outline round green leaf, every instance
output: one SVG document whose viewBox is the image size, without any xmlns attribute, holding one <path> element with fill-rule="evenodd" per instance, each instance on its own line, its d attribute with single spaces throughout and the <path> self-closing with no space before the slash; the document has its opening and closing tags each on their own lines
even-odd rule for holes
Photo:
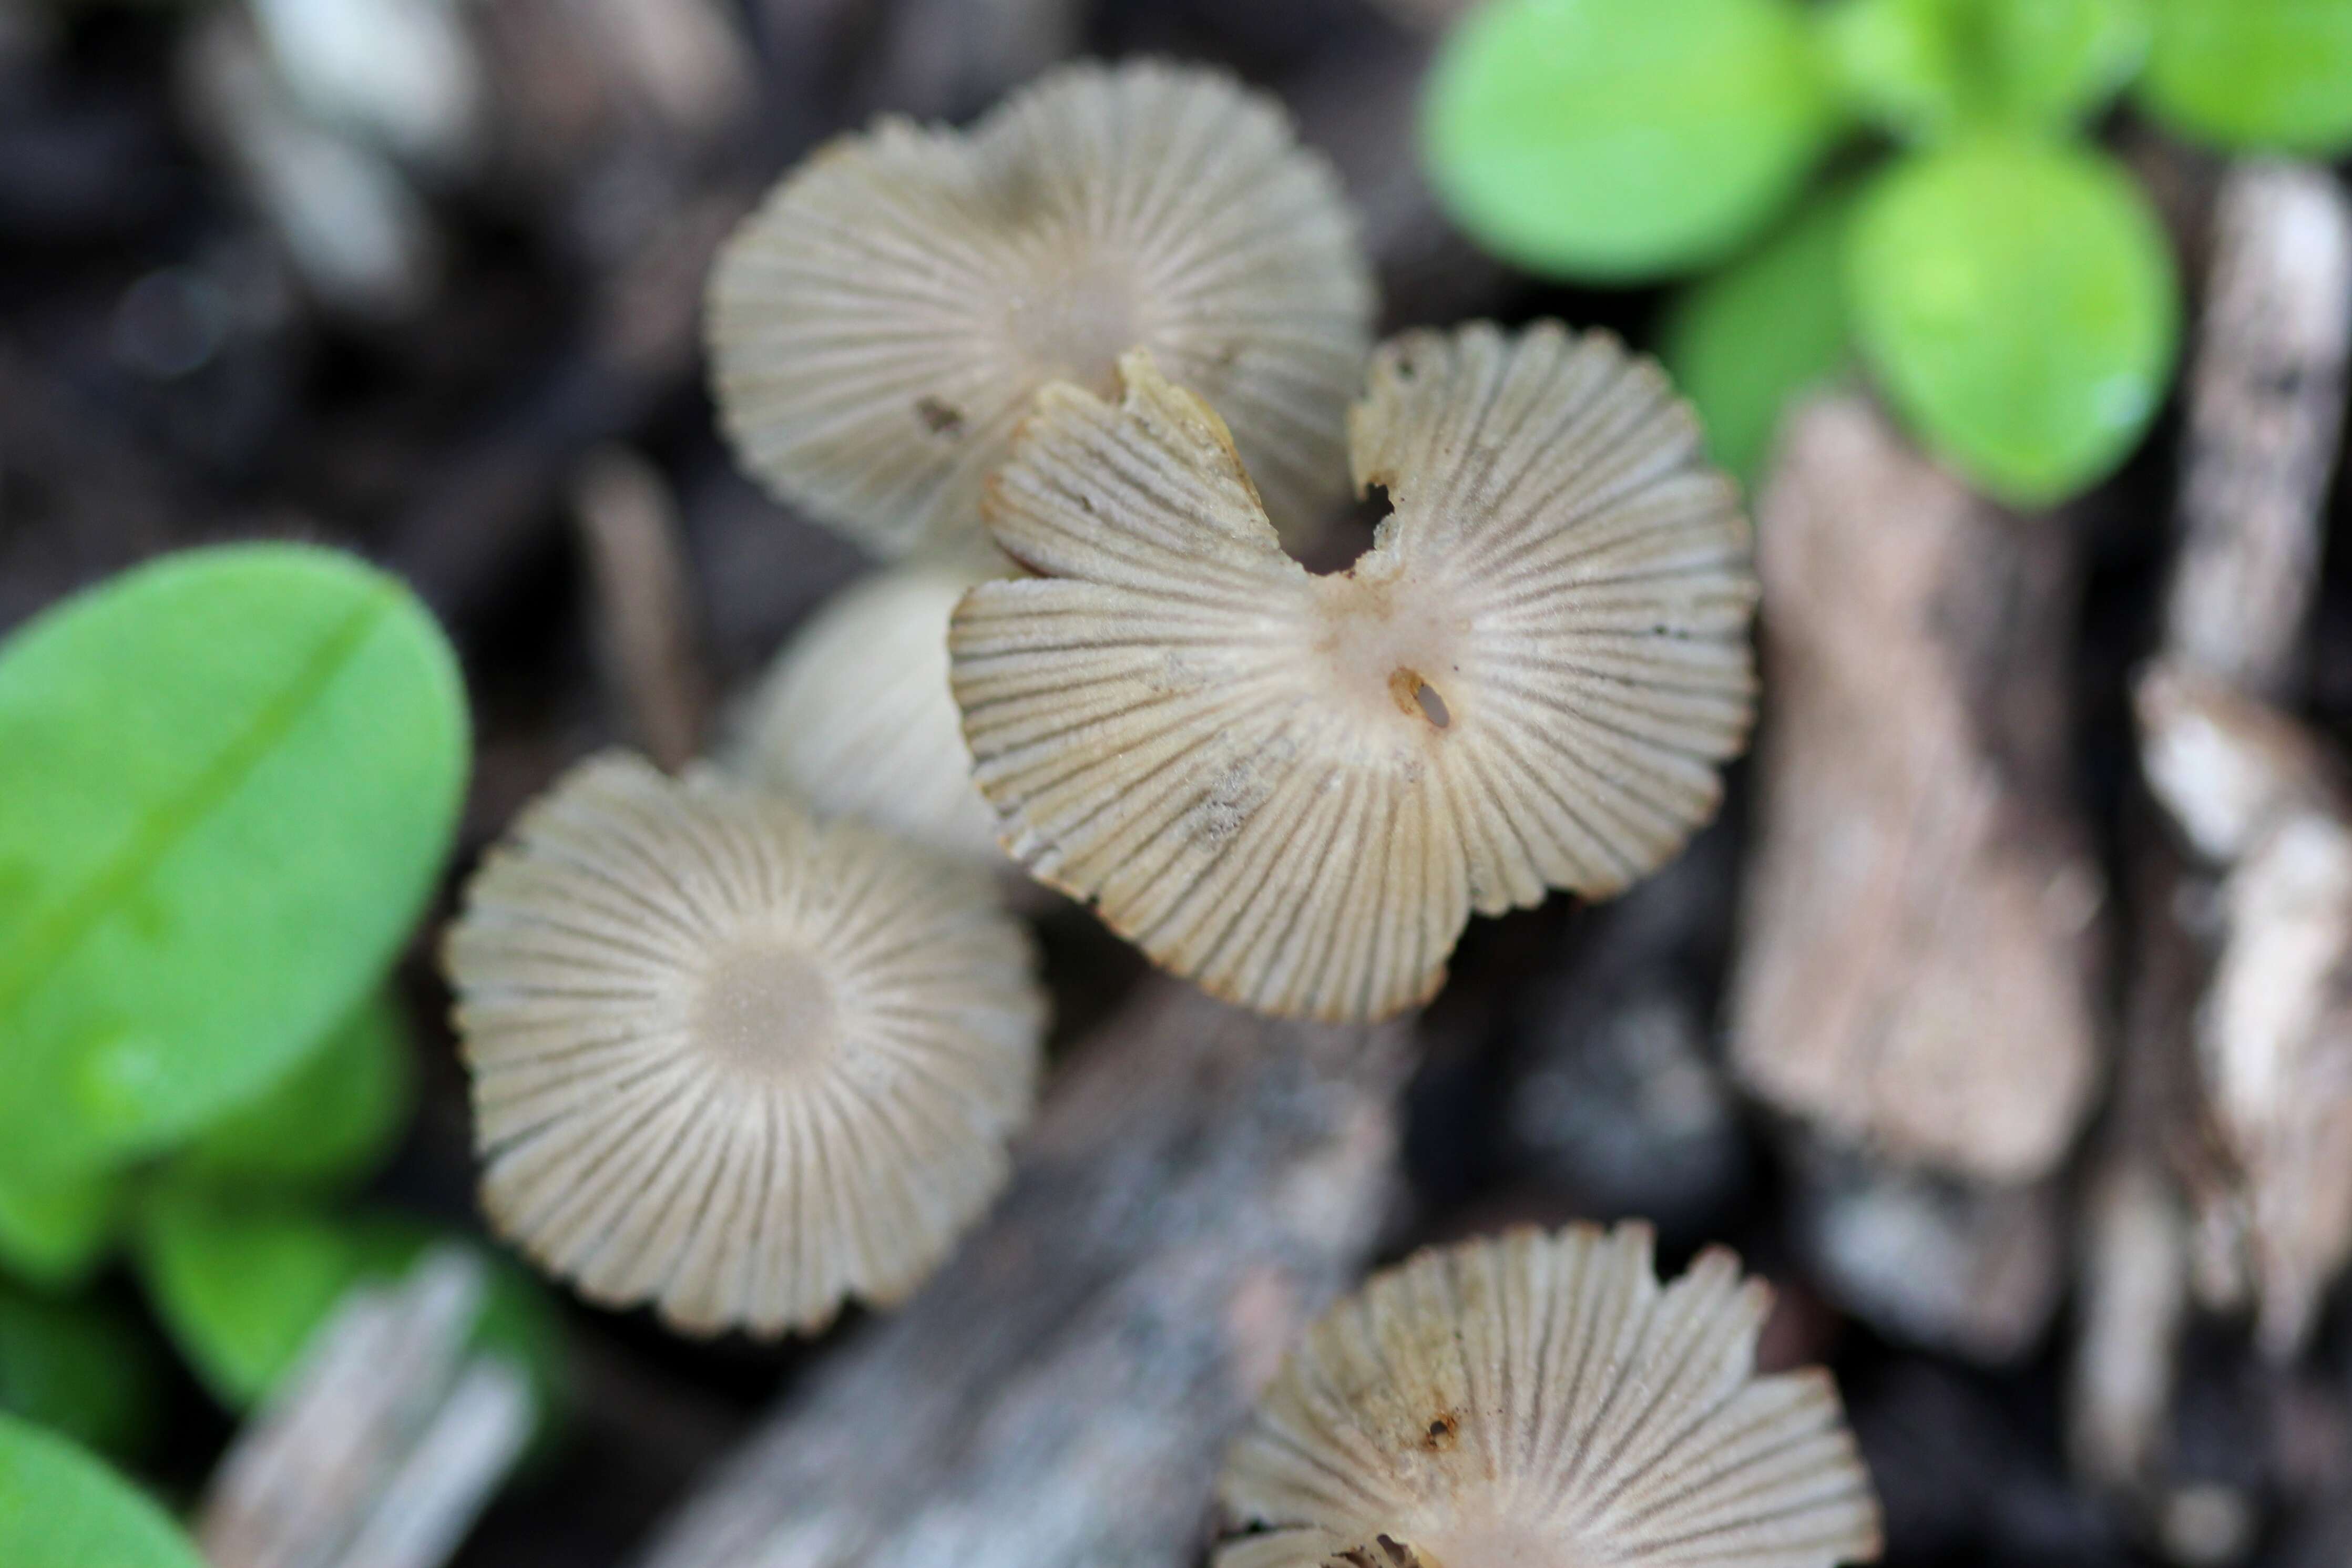
<svg viewBox="0 0 2352 1568">
<path fill-rule="evenodd" d="M 156 1389 L 153 1358 L 147 1340 L 121 1316 L 95 1303 L 55 1301 L 0 1287 L 0 1408 L 52 1428 L 91 1447 L 121 1455 L 137 1450 L 152 1426 Z"/>
<path fill-rule="evenodd" d="M 105 1256 L 119 1229 L 123 1209 L 122 1179 L 113 1172 L 31 1176 L 0 1169 L 0 1271 L 46 1290 L 68 1289 L 82 1281 Z"/>
<path fill-rule="evenodd" d="M 2352 0 L 2147 0 L 2153 25 L 2152 51 L 2138 87 L 2138 98 L 2155 114 L 2185 133 L 2233 149 L 2270 148 L 2328 156 L 2352 147 Z"/>
<path fill-rule="evenodd" d="M 316 1051 L 257 1098 L 211 1124 L 177 1163 L 181 1172 L 204 1180 L 248 1180 L 309 1187 L 329 1187 L 355 1182 L 373 1171 L 395 1144 L 414 1100 L 414 1065 L 404 1026 L 390 998 L 379 995 L 369 999 Z"/>
<path fill-rule="evenodd" d="M 2127 81 L 2146 53 L 2147 26 L 2138 0 L 1840 0 L 1819 14 L 1822 43 L 1842 91 L 1855 113 L 1906 141 L 1945 140 L 1971 126 L 2057 127 L 2080 120 L 2096 110 Z"/>
<path fill-rule="evenodd" d="M 1423 107 L 1423 151 L 1436 190 L 1452 214 L 1479 243 L 1511 262 L 1548 275 L 1601 280 L 1634 280 L 1688 270 L 1731 254 L 1793 195 L 1835 129 L 1832 101 L 1798 11 L 1785 0 L 1491 0 L 1459 24 L 1435 60 Z"/>
<path fill-rule="evenodd" d="M 1989 139 L 1906 159 L 1881 177 L 1856 211 L 1847 246 L 1848 297 L 1858 342 L 1891 399 L 1925 442 L 1991 495 L 2020 506 L 2053 503 L 2099 479 L 2132 451 L 2160 402 L 2173 360 L 2179 309 L 2173 263 L 2159 221 L 2129 175 L 2102 153 L 2072 145 Z"/>
<path fill-rule="evenodd" d="M 362 1249 L 348 1228 L 318 1212 L 257 1201 L 234 1202 L 193 1188 L 159 1191 L 142 1217 L 136 1252 L 139 1272 L 157 1318 L 199 1380 L 230 1410 L 244 1410 L 259 1402 L 294 1363 L 311 1333 L 362 1271 Z"/>
<path fill-rule="evenodd" d="M 1847 359 L 1849 345 L 1842 262 L 1852 193 L 1838 192 L 1815 198 L 1794 220 L 1748 256 L 1687 289 L 1673 305 L 1664 328 L 1661 352 L 1665 366 L 1699 413 L 1710 454 L 1717 463 L 1752 487 L 1785 409 L 1804 391 L 1833 375 Z"/>
<path fill-rule="evenodd" d="M 451 651 L 425 610 L 394 580 L 338 553 L 283 545 L 190 551 L 140 570 L 55 608 L 0 649 L 0 797 L 17 808 L 0 814 L 0 1163 L 29 1169 L 89 1169 L 166 1147 L 258 1092 L 356 1005 L 393 956 L 423 904 L 452 834 L 467 764 L 463 696 Z"/>
<path fill-rule="evenodd" d="M 25 1421 L 0 1415 L 0 1563 L 10 1568 L 204 1568 L 192 1543 L 162 1511 L 104 1466 L 70 1443 Z"/>
<path fill-rule="evenodd" d="M 1982 0 L 1995 113 L 2013 124 L 2058 126 L 2084 120 L 2105 107 L 2143 65 L 2150 43 L 2144 0 Z"/>
<path fill-rule="evenodd" d="M 1974 78 L 1957 21 L 1962 6 L 1973 6 L 1977 0 L 1840 0 L 1819 13 L 1820 37 L 1841 92 L 1854 113 L 1892 134 L 1910 141 L 1949 135 L 1969 115 L 1981 86 Z"/>
</svg>

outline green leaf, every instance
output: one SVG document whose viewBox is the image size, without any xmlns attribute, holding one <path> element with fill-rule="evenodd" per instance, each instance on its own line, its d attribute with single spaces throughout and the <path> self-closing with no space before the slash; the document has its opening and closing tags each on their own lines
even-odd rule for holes
<svg viewBox="0 0 2352 1568">
<path fill-rule="evenodd" d="M 2274 149 L 2328 156 L 2352 146 L 2352 0 L 2149 0 L 2154 46 L 2137 95 L 2147 110 L 2180 131 L 2232 149 Z"/>
<path fill-rule="evenodd" d="M 123 1212 L 122 1179 L 111 1173 L 31 1176 L 0 1170 L 0 1271 L 51 1291 L 70 1288 L 84 1281 L 101 1260 L 118 1234 Z"/>
<path fill-rule="evenodd" d="M 414 1064 L 404 1025 L 390 998 L 378 994 L 331 1034 L 324 1045 L 257 1098 L 211 1124 L 174 1164 L 175 1174 L 214 1181 L 247 1180 L 309 1187 L 331 1187 L 352 1184 L 373 1172 L 395 1144 L 414 1101 Z"/>
<path fill-rule="evenodd" d="M 1697 408 L 1713 459 L 1752 488 L 1785 409 L 1808 389 L 1832 376 L 1847 360 L 1850 343 L 1844 300 L 1843 246 L 1853 201 L 1850 190 L 1815 197 L 1791 222 L 1748 256 L 1685 291 L 1671 308 L 1663 332 L 1661 356 L 1676 384 Z"/>
<path fill-rule="evenodd" d="M 1552 276 L 1633 281 L 1690 270 L 1733 253 L 1793 196 L 1837 127 L 1832 97 L 1798 10 L 1786 0 L 1490 0 L 1455 27 L 1433 65 L 1423 110 L 1423 153 L 1437 192 L 1454 217 L 1481 245 L 1519 266 Z"/>
<path fill-rule="evenodd" d="M 362 1270 L 360 1246 L 349 1228 L 320 1214 L 276 1202 L 232 1202 L 193 1189 L 160 1190 L 142 1214 L 136 1252 L 139 1271 L 155 1314 L 192 1370 L 226 1407 L 239 1412 L 259 1402 L 294 1363 L 312 1333 Z"/>
<path fill-rule="evenodd" d="M 1840 0 L 1819 13 L 1819 37 L 1840 88 L 1853 111 L 1902 139 L 1925 141 L 1948 139 L 1971 127 L 2058 128 L 2089 117 L 2122 88 L 2144 58 L 2148 30 L 2140 0 Z"/>
<path fill-rule="evenodd" d="M 357 1004 L 397 949 L 429 891 L 455 824 L 467 755 L 462 692 L 450 650 L 425 610 L 394 580 L 342 555 L 289 545 L 196 550 L 152 564 L 51 610 L 0 649 L 0 797 L 16 808 L 0 813 L 0 1161 L 22 1169 L 88 1170 L 165 1148 L 261 1091 Z"/>
<path fill-rule="evenodd" d="M 0 1408 L 59 1431 L 89 1446 L 121 1455 L 137 1451 L 152 1429 L 155 1413 L 156 1384 L 154 1359 L 147 1339 L 119 1315 L 95 1303 L 54 1301 L 0 1287 Z"/>
<path fill-rule="evenodd" d="M 1925 442 L 1992 496 L 2022 507 L 2053 504 L 2099 479 L 2132 451 L 2161 402 L 2175 350 L 2179 308 L 2174 267 L 2161 225 L 2127 172 L 2090 148 L 2023 140 L 1982 140 L 1906 159 L 1879 178 L 1856 212 L 1847 247 L 1848 296 L 1859 346 L 1893 402 Z"/>
<path fill-rule="evenodd" d="M 192 1543 L 160 1509 L 100 1462 L 68 1442 L 24 1421 L 0 1415 L 0 1563 L 10 1568 L 204 1568 Z"/>
</svg>

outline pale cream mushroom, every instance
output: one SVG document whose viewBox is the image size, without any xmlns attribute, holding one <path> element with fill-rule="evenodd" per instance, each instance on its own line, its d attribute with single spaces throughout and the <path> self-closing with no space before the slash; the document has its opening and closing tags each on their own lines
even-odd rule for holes
<svg viewBox="0 0 2352 1568">
<path fill-rule="evenodd" d="M 816 1329 L 851 1295 L 882 1304 L 904 1296 L 929 1271 L 1007 1179 L 1006 1141 L 1031 1113 L 1045 1009 L 1025 932 L 998 909 L 990 883 L 855 823 L 816 825 L 791 805 L 701 774 L 677 783 L 633 756 L 613 754 L 583 764 L 519 818 L 512 838 L 478 871 L 446 946 L 491 1220 L 538 1262 L 602 1304 L 652 1302 L 671 1323 L 692 1331 Z"/>
<path fill-rule="evenodd" d="M 1084 900 L 1160 964 L 1252 1009 L 1329 1019 L 1381 1017 L 1433 995 L 1467 916 L 1538 902 L 1550 886 L 1610 894 L 1670 857 L 1718 804 L 1717 764 L 1744 744 L 1752 708 L 1750 539 L 1729 481 L 1703 463 L 1696 423 L 1656 368 L 1601 334 L 1577 337 L 1549 322 L 1513 335 L 1488 325 L 1407 334 L 1382 347 L 1349 426 L 1358 486 L 1385 486 L 1394 510 L 1348 572 L 1313 577 L 1278 546 L 1222 419 L 1139 353 L 1122 360 L 1124 395 L 1114 404 L 1067 383 L 1047 388 L 990 498 L 996 541 L 1039 578 L 983 583 L 965 596 L 950 632 L 953 685 L 982 790 L 998 810 L 1009 850 L 1039 878 Z"/>
<path fill-rule="evenodd" d="M 1770 1293 L 1717 1249 L 1663 1289 L 1654 1274 L 1649 1228 L 1631 1223 L 1606 1232 L 1580 1225 L 1549 1236 L 1528 1229 L 1416 1255 L 1332 1310 L 1289 1356 L 1229 1458 L 1219 1492 L 1232 1521 L 1257 1531 L 1234 1537 L 1217 1552 L 1214 1568 L 1317 1568 L 1339 1563 L 1393 1568 L 1820 1568 L 1875 1559 L 1882 1539 L 1878 1507 L 1828 1375 L 1818 1369 L 1758 1377 L 1751 1363 Z"/>
<path fill-rule="evenodd" d="M 1283 527 L 1310 526 L 1344 488 L 1342 418 L 1369 347 L 1373 287 L 1335 176 L 1323 158 L 1301 149 L 1280 106 L 1216 70 L 1153 63 L 1066 66 L 1013 96 L 965 134 L 892 118 L 825 146 L 784 180 L 723 250 L 710 279 L 706 328 L 720 420 L 745 465 L 779 496 L 886 557 L 954 545 L 981 547 L 980 494 L 1038 387 L 1059 378 L 1110 392 L 1118 355 L 1139 346 L 1227 414 Z"/>
<path fill-rule="evenodd" d="M 906 565 L 876 572 L 851 584 L 822 608 L 781 652 L 748 702 L 738 735 L 723 758 L 730 770 L 760 785 L 803 800 L 824 816 L 853 816 L 946 854 L 995 867 L 1008 864 L 998 842 L 994 814 L 971 781 L 971 765 L 949 686 L 947 632 L 955 603 L 980 575 L 943 563 Z"/>
</svg>

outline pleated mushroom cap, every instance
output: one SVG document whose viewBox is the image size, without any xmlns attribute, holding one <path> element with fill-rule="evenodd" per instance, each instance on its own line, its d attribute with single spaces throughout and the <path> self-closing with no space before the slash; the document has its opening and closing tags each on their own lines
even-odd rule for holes
<svg viewBox="0 0 2352 1568">
<path fill-rule="evenodd" d="M 952 857 L 992 866 L 1007 864 L 997 840 L 994 814 L 976 789 L 957 710 L 950 695 L 947 634 L 952 609 L 979 575 L 945 563 L 886 569 L 855 582 L 826 604 L 782 651 L 748 703 L 740 732 L 725 758 L 729 770 L 764 788 L 803 800 L 824 817 L 851 816 Z"/>
<path fill-rule="evenodd" d="M 910 1291 L 1004 1183 L 1007 1140 L 1032 1110 L 1045 1009 L 1024 930 L 997 909 L 985 877 L 948 865 L 854 822 L 818 826 L 790 805 L 701 775 L 676 783 L 636 758 L 614 753 L 583 763 L 530 809 L 475 876 L 446 950 L 485 1166 L 483 1204 L 497 1227 L 544 1267 L 605 1305 L 653 1302 L 670 1323 L 694 1332 L 814 1330 L 850 1295 L 884 1304 Z"/>
<path fill-rule="evenodd" d="M 890 118 L 824 148 L 784 180 L 723 249 L 711 277 L 705 323 L 720 417 L 741 461 L 776 494 L 887 558 L 925 547 L 981 546 L 980 490 L 1039 386 L 1059 378 L 1110 392 L 1118 355 L 1139 345 L 1226 413 L 1283 527 L 1310 525 L 1344 489 L 1343 418 L 1369 347 L 1373 287 L 1335 176 L 1321 158 L 1300 148 L 1278 104 L 1214 70 L 1138 63 L 1064 67 L 1009 99 L 964 134 Z"/>
<path fill-rule="evenodd" d="M 1653 1273 L 1649 1228 L 1634 1223 L 1606 1231 L 1578 1226 L 1551 1236 L 1527 1230 L 1423 1253 L 1376 1277 L 1318 1323 L 1284 1365 L 1229 1457 L 1219 1492 L 1233 1521 L 1263 1531 L 1234 1538 L 1217 1552 L 1214 1568 L 1317 1568 L 1342 1562 L 1400 1568 L 1820 1568 L 1875 1559 L 1880 1549 L 1880 1512 L 1827 1374 L 1818 1369 L 1757 1378 L 1751 1359 L 1769 1297 L 1761 1282 L 1742 1282 L 1733 1256 L 1712 1249 L 1663 1290 Z"/>
<path fill-rule="evenodd" d="M 1573 337 L 1553 323 L 1510 336 L 1483 323 L 1448 334 L 1411 332 L 1382 347 L 1349 426 L 1358 486 L 1385 486 L 1394 510 L 1348 572 L 1316 578 L 1282 552 L 1217 413 L 1131 354 L 1117 404 L 1066 383 L 1047 388 L 990 497 L 990 525 L 1002 548 L 1041 577 L 980 584 L 958 608 L 950 638 L 953 686 L 982 790 L 997 809 L 1008 849 L 1039 878 L 1084 899 L 1156 961 L 1223 997 L 1266 1012 L 1338 1019 L 1384 1016 L 1433 995 L 1467 915 L 1539 902 L 1549 886 L 1610 894 L 1674 854 L 1720 798 L 1716 764 L 1744 744 L 1752 708 L 1750 540 L 1728 481 L 1703 465 L 1696 424 L 1657 369 L 1601 335 Z"/>
</svg>

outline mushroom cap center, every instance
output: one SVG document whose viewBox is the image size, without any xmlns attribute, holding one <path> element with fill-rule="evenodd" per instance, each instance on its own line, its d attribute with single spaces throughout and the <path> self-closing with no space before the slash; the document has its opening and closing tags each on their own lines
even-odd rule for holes
<svg viewBox="0 0 2352 1568">
<path fill-rule="evenodd" d="M 1409 1544 L 1423 1568 L 1587 1568 L 1595 1559 L 1575 1551 L 1555 1532 L 1528 1528 L 1508 1521 L 1492 1518 L 1454 1522 L 1413 1535 Z"/>
<path fill-rule="evenodd" d="M 840 1018 L 835 991 L 821 967 L 802 947 L 775 939 L 746 943 L 723 953 L 705 974 L 692 1005 L 692 1026 L 697 1039 L 725 1065 L 747 1073 L 773 1076 L 829 1054 L 838 1042 Z"/>
<path fill-rule="evenodd" d="M 1040 381 L 1067 380 L 1111 401 L 1119 395 L 1117 359 L 1141 340 L 1143 316 L 1135 269 L 1124 257 L 1085 247 L 1056 264 L 1042 264 L 1034 268 L 1013 297 L 1006 312 L 1006 330 L 1014 353 L 1034 370 Z"/>
<path fill-rule="evenodd" d="M 1314 651 L 1342 702 L 1365 724 L 1426 740 L 1441 737 L 1459 723 L 1463 685 L 1460 625 L 1427 592 L 1412 592 L 1401 578 L 1381 571 L 1378 552 L 1364 558 L 1351 572 L 1314 579 L 1318 616 Z"/>
</svg>

